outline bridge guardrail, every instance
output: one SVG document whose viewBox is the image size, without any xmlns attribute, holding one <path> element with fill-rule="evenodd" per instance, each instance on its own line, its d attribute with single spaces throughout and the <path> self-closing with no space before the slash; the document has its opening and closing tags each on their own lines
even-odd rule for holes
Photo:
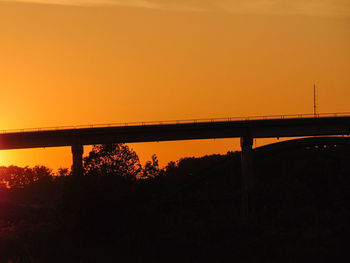
<svg viewBox="0 0 350 263">
<path fill-rule="evenodd" d="M 206 123 L 210 122 L 214 123 L 221 122 L 244 121 L 259 120 L 288 119 L 311 118 L 341 117 L 350 117 L 350 112 L 342 112 L 338 113 L 334 113 L 310 114 L 299 114 L 281 115 L 259 116 L 236 117 L 218 118 L 189 119 L 179 120 L 155 121 L 138 122 L 114 123 L 86 125 L 64 126 L 59 126 L 34 128 L 18 129 L 0 130 L 0 134 L 16 133 L 23 132 L 32 132 L 51 131 L 55 131 L 73 129 L 96 128 L 120 127 L 141 126 L 162 125 L 185 124 Z"/>
</svg>

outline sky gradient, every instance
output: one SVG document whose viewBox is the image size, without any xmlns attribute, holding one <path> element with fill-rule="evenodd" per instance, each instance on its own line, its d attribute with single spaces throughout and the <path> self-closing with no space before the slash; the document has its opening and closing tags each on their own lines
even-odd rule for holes
<svg viewBox="0 0 350 263">
<path fill-rule="evenodd" d="M 0 117 L 0 130 L 36 127 L 140 121 L 305 113 L 313 113 L 312 85 L 317 84 L 319 112 L 350 112 L 350 1 L 341 0 L 331 1 L 239 1 L 131 0 L 100 1 L 88 0 L 40 0 L 0 1 L 0 88 L 1 92 Z M 238 140 L 208 140 L 203 141 L 132 144 L 144 162 L 155 152 L 163 165 L 170 161 L 186 156 L 220 153 L 238 149 Z M 44 164 L 53 168 L 71 166 L 70 148 L 0 151 L 0 165 L 27 165 Z"/>
<path fill-rule="evenodd" d="M 193 0 L 114 0 L 12 0 L 12 2 L 27 3 L 47 4 L 54 5 L 81 6 L 87 6 L 91 7 L 98 6 L 117 6 L 142 8 L 171 10 L 192 11 L 207 12 L 224 11 L 235 14 L 273 14 L 277 15 L 294 14 L 310 15 L 333 16 L 349 16 L 350 8 L 349 0 L 311 0 L 307 1 L 299 0 L 292 1 L 278 0 Z M 4 2 L 11 2 L 8 0 L 0 0 Z"/>
</svg>

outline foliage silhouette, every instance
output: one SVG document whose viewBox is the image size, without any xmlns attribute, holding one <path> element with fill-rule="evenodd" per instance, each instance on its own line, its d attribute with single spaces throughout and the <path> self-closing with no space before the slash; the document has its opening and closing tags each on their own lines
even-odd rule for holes
<svg viewBox="0 0 350 263">
<path fill-rule="evenodd" d="M 142 173 L 141 179 L 154 178 L 158 176 L 163 172 L 159 167 L 158 159 L 156 155 L 152 155 L 152 160 L 145 163 Z"/>
<path fill-rule="evenodd" d="M 22 188 L 25 186 L 42 179 L 47 178 L 51 178 L 53 175 L 52 170 L 44 166 L 36 166 L 32 168 L 26 167 L 22 168 L 17 166 L 10 166 L 8 167 L 0 167 L 0 181 L 5 182 L 9 187 L 14 188 Z"/>
<path fill-rule="evenodd" d="M 70 172 L 68 168 L 64 168 L 60 167 L 57 172 L 56 175 L 57 176 L 58 176 L 62 177 L 71 175 L 71 170 Z"/>
<path fill-rule="evenodd" d="M 106 144 L 104 145 L 94 145 L 91 151 L 88 156 L 84 158 L 84 169 L 86 175 L 97 176 L 119 176 L 134 180 L 142 175 L 142 168 L 138 157 L 136 153 L 125 144 Z"/>
</svg>

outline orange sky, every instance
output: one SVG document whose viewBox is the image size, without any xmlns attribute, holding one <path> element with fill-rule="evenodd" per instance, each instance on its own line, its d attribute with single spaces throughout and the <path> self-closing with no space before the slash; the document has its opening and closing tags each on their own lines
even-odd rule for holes
<svg viewBox="0 0 350 263">
<path fill-rule="evenodd" d="M 295 1 L 269 0 L 265 1 L 249 0 L 168 0 L 38 0 L 0 1 L 0 130 L 20 128 L 139 121 L 304 113 L 313 113 L 312 84 L 316 83 L 318 90 L 319 112 L 350 112 L 350 0 Z M 132 144 L 144 162 L 154 153 L 158 154 L 161 164 L 186 156 L 220 153 L 238 149 L 238 140 L 207 140 L 203 141 Z M 71 157 L 69 148 L 0 151 L 0 165 L 16 164 L 20 166 L 42 164 L 55 168 L 71 166 Z M 258 139 L 258 145 L 264 143 Z"/>
</svg>

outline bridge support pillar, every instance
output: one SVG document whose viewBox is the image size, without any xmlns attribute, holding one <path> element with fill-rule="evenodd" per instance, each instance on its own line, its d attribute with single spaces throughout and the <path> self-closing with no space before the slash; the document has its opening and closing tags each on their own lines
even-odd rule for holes
<svg viewBox="0 0 350 263">
<path fill-rule="evenodd" d="M 81 145 L 74 145 L 71 147 L 73 158 L 72 172 L 73 176 L 82 176 L 83 174 L 83 146 Z"/>
<path fill-rule="evenodd" d="M 253 212 L 255 208 L 254 199 L 254 178 L 253 155 L 253 138 L 249 136 L 241 138 L 241 160 L 242 182 L 242 209 L 244 215 L 248 215 Z"/>
</svg>

